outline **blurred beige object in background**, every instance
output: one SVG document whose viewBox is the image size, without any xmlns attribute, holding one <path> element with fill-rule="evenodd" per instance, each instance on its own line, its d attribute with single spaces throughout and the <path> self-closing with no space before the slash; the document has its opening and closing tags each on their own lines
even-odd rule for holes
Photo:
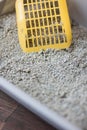
<svg viewBox="0 0 87 130">
<path fill-rule="evenodd" d="M 15 9 L 15 1 L 17 0 L 0 0 L 0 15 L 7 14 L 5 13 L 13 12 Z"/>
</svg>

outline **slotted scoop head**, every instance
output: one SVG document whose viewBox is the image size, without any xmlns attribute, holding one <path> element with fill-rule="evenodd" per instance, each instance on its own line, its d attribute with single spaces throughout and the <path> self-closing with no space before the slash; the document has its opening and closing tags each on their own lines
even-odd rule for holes
<svg viewBox="0 0 87 130">
<path fill-rule="evenodd" d="M 24 52 L 36 52 L 41 50 L 42 49 L 47 50 L 45 49 L 51 48 L 60 49 L 67 48 L 70 46 L 72 38 L 70 22 L 67 8 L 66 1 L 67 0 L 17 0 L 16 5 L 16 12 L 17 18 L 18 32 L 20 45 Z"/>
</svg>

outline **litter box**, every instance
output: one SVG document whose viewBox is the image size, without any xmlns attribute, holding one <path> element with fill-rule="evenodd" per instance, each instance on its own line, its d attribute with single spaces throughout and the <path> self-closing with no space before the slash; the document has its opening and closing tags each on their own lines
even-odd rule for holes
<svg viewBox="0 0 87 130">
<path fill-rule="evenodd" d="M 9 83 L 9 82 L 2 78 L 0 78 L 0 90 L 2 91 L 11 97 L 19 103 L 23 105 L 26 108 L 35 114 L 48 123 L 58 130 L 82 130 L 74 126 L 70 123 L 64 118 L 59 115 L 57 115 L 59 114 L 51 110 L 39 102 L 28 95 L 26 93 L 15 86 Z"/>
</svg>

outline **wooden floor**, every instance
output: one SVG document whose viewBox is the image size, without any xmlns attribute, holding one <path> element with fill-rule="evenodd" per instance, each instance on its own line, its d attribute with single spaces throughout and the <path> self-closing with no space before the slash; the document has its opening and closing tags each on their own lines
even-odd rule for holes
<svg viewBox="0 0 87 130">
<path fill-rule="evenodd" d="M 19 104 L 8 96 L 1 91 L 0 92 L 0 130 L 56 130 L 56 129 L 46 123 L 38 117 Z"/>
</svg>

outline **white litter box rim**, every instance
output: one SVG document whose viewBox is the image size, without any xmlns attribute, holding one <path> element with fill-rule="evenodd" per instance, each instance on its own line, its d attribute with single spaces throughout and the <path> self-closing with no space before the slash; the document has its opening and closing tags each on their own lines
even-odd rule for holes
<svg viewBox="0 0 87 130">
<path fill-rule="evenodd" d="M 54 127 L 55 128 L 59 130 L 81 130 L 81 129 L 74 126 L 70 123 L 64 118 L 60 116 L 55 112 L 51 110 L 42 104 L 38 101 L 33 98 L 17 87 L 10 83 L 6 80 L 1 77 L 0 80 L 0 90 L 7 94 L 8 95 L 19 103 L 32 112 L 48 123 Z"/>
</svg>

